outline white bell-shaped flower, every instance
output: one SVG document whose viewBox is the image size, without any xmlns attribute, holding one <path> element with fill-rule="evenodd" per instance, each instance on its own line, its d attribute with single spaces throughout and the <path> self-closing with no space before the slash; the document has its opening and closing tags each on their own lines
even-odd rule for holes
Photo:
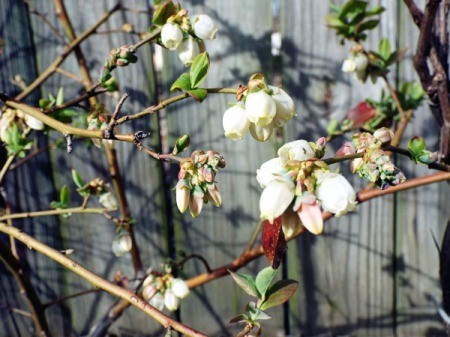
<svg viewBox="0 0 450 337">
<path fill-rule="evenodd" d="M 102 206 L 107 209 L 117 209 L 118 207 L 118 203 L 116 198 L 113 193 L 112 193 L 109 191 L 105 193 L 100 194 L 99 201 Z"/>
<path fill-rule="evenodd" d="M 132 246 L 132 242 L 131 237 L 128 233 L 124 233 L 119 235 L 115 238 L 114 239 L 112 243 L 112 249 L 113 253 L 117 256 L 122 256 L 131 250 Z"/>
<path fill-rule="evenodd" d="M 164 303 L 167 309 L 171 311 L 178 309 L 179 305 L 179 299 L 174 293 L 171 289 L 167 289 L 164 294 Z"/>
<path fill-rule="evenodd" d="M 239 140 L 243 138 L 248 129 L 250 125 L 250 121 L 248 120 L 246 110 L 242 107 L 238 105 L 234 105 L 225 111 L 223 118 L 223 126 L 226 137 L 235 140 Z"/>
<path fill-rule="evenodd" d="M 320 172 L 318 174 L 317 185 L 315 193 L 321 204 L 321 206 L 324 211 L 328 211 L 334 214 L 338 217 L 352 210 L 356 207 L 356 194 L 353 188 L 344 176 L 336 173 L 328 172 Z"/>
<path fill-rule="evenodd" d="M 305 140 L 297 140 L 292 142 L 287 143 L 280 148 L 277 153 L 280 158 L 282 165 L 286 165 L 290 161 L 305 161 L 315 157 L 315 152 L 311 147 L 309 143 Z"/>
<path fill-rule="evenodd" d="M 36 130 L 43 130 L 44 128 L 44 123 L 38 119 L 32 116 L 25 114 L 24 118 L 25 122 L 31 129 Z"/>
<path fill-rule="evenodd" d="M 286 121 L 290 120 L 294 116 L 295 112 L 295 107 L 294 102 L 290 96 L 286 92 L 280 88 L 273 86 L 269 85 L 268 87 L 273 90 L 272 98 L 275 100 L 276 106 L 276 114 L 275 118 L 279 120 Z"/>
<path fill-rule="evenodd" d="M 192 22 L 192 26 L 195 34 L 198 37 L 203 40 L 210 40 L 215 38 L 218 30 L 214 22 L 211 17 L 205 14 L 201 14 L 193 18 Z"/>
<path fill-rule="evenodd" d="M 262 219 L 266 219 L 273 223 L 274 219 L 282 215 L 287 208 L 291 203 L 294 198 L 294 192 L 295 186 L 292 180 L 288 177 L 277 177 L 268 184 L 262 193 L 260 200 L 260 215 Z"/>
<path fill-rule="evenodd" d="M 252 123 L 250 123 L 249 130 L 253 138 L 261 142 L 265 142 L 271 135 L 273 131 L 273 126 L 274 125 L 270 124 L 266 126 L 262 126 Z"/>
<path fill-rule="evenodd" d="M 171 282 L 170 284 L 170 288 L 176 297 L 181 298 L 181 299 L 186 297 L 189 293 L 189 288 L 186 282 L 183 280 L 179 278 L 174 278 Z"/>
<path fill-rule="evenodd" d="M 280 159 L 277 157 L 266 162 L 261 165 L 260 169 L 257 170 L 257 180 L 262 188 L 264 188 L 273 180 L 279 175 L 282 173 L 283 169 Z"/>
<path fill-rule="evenodd" d="M 152 296 L 148 302 L 151 305 L 160 311 L 164 309 L 165 302 L 165 298 L 162 294 L 158 292 Z"/>
<path fill-rule="evenodd" d="M 177 49 L 180 44 L 183 40 L 183 34 L 180 28 L 177 24 L 171 23 L 167 23 L 162 27 L 161 34 L 161 40 L 163 44 L 166 48 L 170 50 L 174 50 Z"/>
<path fill-rule="evenodd" d="M 183 63 L 186 66 L 190 66 L 192 65 L 195 58 L 200 52 L 200 50 L 199 45 L 197 41 L 191 37 L 188 37 L 188 38 L 182 41 L 178 47 L 177 51 L 180 59 Z"/>
<path fill-rule="evenodd" d="M 268 94 L 264 90 L 260 90 L 260 91 L 249 93 L 246 98 L 245 107 L 249 121 L 259 126 L 268 126 L 273 120 L 276 114 L 276 104 L 274 99 Z"/>
</svg>

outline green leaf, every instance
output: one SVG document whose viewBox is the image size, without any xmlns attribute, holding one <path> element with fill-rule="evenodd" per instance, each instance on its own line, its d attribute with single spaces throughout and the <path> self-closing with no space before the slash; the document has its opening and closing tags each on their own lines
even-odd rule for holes
<svg viewBox="0 0 450 337">
<path fill-rule="evenodd" d="M 383 38 L 380 42 L 378 47 L 379 53 L 379 54 L 383 59 L 387 61 L 390 57 L 391 53 L 390 48 L 390 44 L 388 40 L 389 39 Z"/>
<path fill-rule="evenodd" d="M 339 14 L 339 19 L 344 20 L 347 16 L 361 12 L 364 12 L 366 7 L 367 7 L 367 2 L 358 0 L 348 0 L 343 6 Z"/>
<path fill-rule="evenodd" d="M 261 270 L 256 277 L 255 284 L 258 291 L 261 296 L 261 298 L 265 298 L 265 296 L 266 292 L 270 285 L 276 273 L 276 270 L 269 266 Z"/>
<path fill-rule="evenodd" d="M 202 88 L 197 88 L 199 89 L 189 90 L 187 92 L 191 97 L 200 102 L 201 102 L 207 97 L 208 93 L 206 89 Z"/>
<path fill-rule="evenodd" d="M 294 280 L 284 279 L 286 280 L 281 280 L 272 285 L 269 289 L 267 293 L 266 299 L 260 307 L 261 310 L 265 310 L 272 307 L 280 305 L 287 301 L 295 292 L 298 287 L 298 282 Z"/>
<path fill-rule="evenodd" d="M 184 73 L 179 76 L 179 77 L 173 84 L 170 89 L 172 92 L 176 90 L 187 91 L 192 89 L 190 79 L 190 77 L 188 73 Z"/>
<path fill-rule="evenodd" d="M 64 101 L 64 90 L 62 86 L 58 91 L 58 93 L 56 99 L 56 105 L 61 105 Z"/>
<path fill-rule="evenodd" d="M 177 12 L 177 8 L 173 2 L 171 1 L 167 1 L 163 3 L 159 5 L 158 5 L 153 16 L 153 23 L 156 25 L 160 26 L 164 25 L 169 17 L 176 14 Z"/>
<path fill-rule="evenodd" d="M 85 184 L 81 177 L 75 169 L 72 169 L 72 178 L 75 184 L 78 188 L 82 188 Z"/>
<path fill-rule="evenodd" d="M 209 68 L 210 63 L 209 56 L 207 52 L 203 52 L 196 56 L 190 69 L 190 78 L 191 88 L 194 89 L 198 87 L 205 79 Z"/>
<path fill-rule="evenodd" d="M 252 322 L 254 322 L 258 320 L 266 320 L 271 318 L 272 317 L 261 310 L 262 309 L 257 308 L 255 303 L 253 302 L 251 302 L 247 304 L 246 309 L 250 315 L 250 317 L 249 317 Z"/>
<path fill-rule="evenodd" d="M 69 193 L 68 189 L 66 185 L 65 185 L 61 188 L 60 195 L 60 200 L 61 204 L 66 205 L 67 207 L 69 200 Z"/>
<path fill-rule="evenodd" d="M 230 270 L 228 270 L 231 275 L 238 286 L 242 288 L 245 292 L 251 296 L 259 298 L 259 296 L 255 283 L 255 281 L 252 276 L 244 274 L 238 273 L 236 273 Z"/>
<path fill-rule="evenodd" d="M 341 20 L 334 16 L 331 15 L 326 18 L 327 24 L 329 27 L 334 28 L 340 28 L 345 27 L 345 23 L 341 21 Z"/>
<path fill-rule="evenodd" d="M 378 15 L 385 11 L 385 8 L 381 6 L 377 6 L 366 10 L 366 17 L 377 15 Z"/>
<path fill-rule="evenodd" d="M 237 315 L 233 317 L 229 320 L 229 323 L 234 323 L 244 321 L 248 321 L 248 319 L 249 319 L 247 315 L 243 314 L 238 314 L 240 315 Z"/>
<path fill-rule="evenodd" d="M 378 25 L 379 21 L 378 19 L 372 19 L 374 20 L 369 20 L 364 22 L 360 25 L 358 27 L 358 32 L 362 32 L 366 30 L 370 30 L 375 28 Z"/>
<path fill-rule="evenodd" d="M 181 136 L 176 140 L 175 145 L 172 152 L 173 155 L 176 155 L 181 152 L 185 150 L 190 144 L 190 139 L 189 135 L 185 134 L 186 135 Z"/>
</svg>

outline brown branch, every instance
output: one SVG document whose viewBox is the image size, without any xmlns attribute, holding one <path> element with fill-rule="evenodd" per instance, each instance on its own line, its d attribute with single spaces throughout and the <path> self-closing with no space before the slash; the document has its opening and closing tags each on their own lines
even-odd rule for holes
<svg viewBox="0 0 450 337">
<path fill-rule="evenodd" d="M 42 304 L 32 283 L 27 272 L 25 271 L 20 262 L 12 253 L 8 246 L 0 239 L 0 259 L 6 266 L 13 275 L 21 289 L 21 293 L 23 293 L 31 311 L 31 318 L 32 318 L 39 336 L 46 337 L 52 337 L 44 312 L 45 308 Z"/>
<path fill-rule="evenodd" d="M 200 274 L 192 278 L 187 281 L 189 287 L 194 288 L 224 276 L 228 275 L 228 270 L 235 271 L 245 266 L 252 261 L 264 254 L 262 246 L 259 246 L 249 251 L 245 252 L 234 260 L 229 264 L 216 268 L 210 273 L 206 273 Z M 443 181 L 450 180 L 450 172 L 443 172 L 409 180 L 399 185 L 384 190 L 376 189 L 367 189 L 363 190 L 358 193 L 358 198 L 359 204 L 384 195 L 391 194 L 417 187 Z M 331 218 L 332 214 L 328 212 L 323 212 L 322 216 L 325 221 Z M 302 233 L 300 232 L 287 239 L 290 241 Z"/>
<path fill-rule="evenodd" d="M 419 27 L 420 27 L 423 19 L 423 13 L 417 6 L 417 5 L 414 0 L 404 0 L 404 2 L 408 8 L 415 24 Z"/>
<path fill-rule="evenodd" d="M 49 78 L 64 61 L 73 50 L 82 42 L 92 34 L 96 31 L 96 29 L 104 23 L 112 14 L 120 9 L 121 5 L 117 3 L 111 10 L 106 13 L 91 27 L 85 31 L 68 45 L 64 50 L 63 53 L 58 56 L 29 86 L 16 97 L 17 102 L 18 101 L 22 100 L 37 88 Z"/>
<path fill-rule="evenodd" d="M 0 222 L 0 232 L 13 236 L 17 240 L 22 242 L 28 247 L 37 251 L 50 258 L 60 264 L 65 268 L 75 273 L 93 285 L 115 296 L 125 300 L 130 304 L 134 306 L 139 310 L 145 313 L 166 328 L 170 327 L 188 337 L 208 337 L 200 332 L 172 319 L 149 304 L 135 293 L 110 282 L 104 279 L 58 251 L 48 246 L 16 228 L 12 227 Z"/>
</svg>

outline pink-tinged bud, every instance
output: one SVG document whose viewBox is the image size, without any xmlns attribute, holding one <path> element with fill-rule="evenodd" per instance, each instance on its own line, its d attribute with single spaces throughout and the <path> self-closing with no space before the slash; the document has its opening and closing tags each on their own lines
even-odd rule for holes
<svg viewBox="0 0 450 337">
<path fill-rule="evenodd" d="M 266 126 L 262 126 L 254 124 L 255 123 L 250 123 L 249 129 L 250 133 L 254 139 L 261 142 L 265 142 L 271 135 L 273 131 L 273 127 L 272 124 L 270 124 Z"/>
<path fill-rule="evenodd" d="M 203 40 L 210 40 L 215 38 L 217 34 L 218 29 L 216 27 L 212 18 L 207 15 L 203 14 L 197 16 L 192 19 L 192 25 L 194 32 L 196 36 Z"/>
<path fill-rule="evenodd" d="M 197 197 L 194 195 L 190 197 L 189 202 L 189 208 L 191 216 L 195 218 L 196 217 L 200 214 L 204 203 L 203 197 Z"/>
<path fill-rule="evenodd" d="M 309 143 L 305 140 L 297 140 L 292 142 L 287 143 L 280 148 L 277 152 L 283 166 L 292 161 L 305 161 L 314 158 L 315 154 L 314 150 L 311 147 Z"/>
<path fill-rule="evenodd" d="M 223 126 L 225 133 L 226 137 L 234 140 L 238 140 L 242 139 L 245 134 L 250 126 L 250 122 L 247 117 L 247 114 L 245 109 L 238 105 L 235 105 L 230 108 L 226 110 L 223 116 Z"/>
<path fill-rule="evenodd" d="M 353 175 L 354 174 L 359 171 L 364 164 L 364 162 L 363 158 L 356 158 L 352 160 L 350 164 L 350 171 Z"/>
<path fill-rule="evenodd" d="M 394 135 L 394 133 L 389 129 L 385 127 L 383 127 L 381 128 L 376 130 L 373 134 L 373 136 L 384 144 L 384 143 L 388 143 L 393 139 Z"/>
<path fill-rule="evenodd" d="M 181 299 L 186 297 L 189 293 L 189 288 L 186 282 L 183 280 L 179 278 L 174 278 L 171 282 L 171 283 L 170 287 L 175 296 L 176 296 Z"/>
<path fill-rule="evenodd" d="M 250 121 L 255 124 L 263 127 L 268 126 L 273 120 L 276 114 L 276 104 L 274 99 L 268 94 L 264 90 L 260 90 L 260 91 L 249 93 L 246 98 L 245 104 L 245 108 L 247 112 L 247 116 Z"/>
<path fill-rule="evenodd" d="M 273 180 L 279 175 L 283 172 L 283 167 L 279 158 L 278 157 L 270 160 L 266 162 L 261 165 L 260 169 L 257 170 L 257 180 L 262 188 L 264 188 Z"/>
<path fill-rule="evenodd" d="M 207 199 L 209 201 L 214 205 L 218 207 L 220 207 L 222 203 L 222 200 L 221 195 L 216 184 L 210 186 L 209 185 L 206 193 L 205 196 Z"/>
<path fill-rule="evenodd" d="M 174 50 L 178 48 L 183 39 L 183 34 L 180 28 L 177 24 L 171 23 L 167 23 L 162 27 L 161 34 L 161 39 L 162 43 L 166 48 L 170 50 Z"/>
<path fill-rule="evenodd" d="M 286 92 L 280 88 L 269 85 L 268 87 L 273 91 L 272 97 L 275 101 L 276 105 L 276 113 L 275 118 L 279 120 L 286 121 L 290 120 L 294 116 L 295 112 L 295 107 L 294 102 L 290 96 Z"/>
<path fill-rule="evenodd" d="M 273 223 L 274 219 L 282 215 L 291 203 L 294 198 L 294 193 L 295 185 L 289 177 L 277 177 L 268 184 L 262 193 L 260 200 L 260 215 L 261 219 L 268 219 L 270 223 Z"/>
<path fill-rule="evenodd" d="M 327 144 L 327 141 L 325 137 L 322 137 L 318 139 L 315 144 L 317 149 L 321 150 L 325 148 Z"/>
<path fill-rule="evenodd" d="M 155 276 L 151 274 L 149 275 L 144 279 L 143 283 L 143 287 L 145 287 L 151 285 L 155 282 Z"/>
<path fill-rule="evenodd" d="M 200 52 L 200 50 L 198 42 L 191 37 L 189 37 L 180 44 L 177 49 L 178 55 L 183 64 L 187 67 L 192 65 L 195 58 Z"/>
<path fill-rule="evenodd" d="M 357 127 L 361 126 L 371 119 L 376 115 L 376 109 L 374 108 L 366 102 L 362 102 L 358 104 L 358 105 L 347 112 L 346 119 L 351 120 L 352 124 L 353 127 Z"/>
<path fill-rule="evenodd" d="M 164 303 L 166 307 L 169 311 L 173 311 L 179 308 L 179 298 L 176 296 L 175 295 L 171 289 L 167 289 L 164 294 Z"/>
<path fill-rule="evenodd" d="M 175 187 L 176 193 L 176 203 L 178 208 L 181 213 L 184 213 L 187 209 L 189 205 L 189 202 L 191 191 L 185 180 L 180 180 L 177 184 L 176 189 Z"/>
<path fill-rule="evenodd" d="M 158 292 L 159 293 L 154 294 L 148 302 L 151 305 L 160 311 L 164 309 L 165 300 L 163 295 L 162 294 Z"/>
<path fill-rule="evenodd" d="M 302 203 L 298 214 L 303 225 L 307 230 L 316 235 L 321 234 L 323 230 L 323 220 L 319 205 L 315 201 L 315 203 L 311 205 L 306 203 Z"/>
<path fill-rule="evenodd" d="M 148 286 L 144 286 L 142 292 L 142 296 L 144 299 L 144 300 L 148 301 L 155 295 L 157 291 L 154 285 L 146 285 Z"/>
<path fill-rule="evenodd" d="M 337 217 L 338 217 L 352 210 L 356 207 L 356 194 L 353 188 L 344 176 L 336 173 L 328 172 L 320 172 L 318 175 L 316 191 L 315 192 L 317 197 L 321 203 L 323 209 L 332 213 Z"/>
<path fill-rule="evenodd" d="M 355 153 L 355 148 L 352 142 L 345 142 L 342 146 L 342 147 L 337 150 L 335 154 L 336 157 L 342 157 L 340 156 L 350 155 Z"/>
</svg>

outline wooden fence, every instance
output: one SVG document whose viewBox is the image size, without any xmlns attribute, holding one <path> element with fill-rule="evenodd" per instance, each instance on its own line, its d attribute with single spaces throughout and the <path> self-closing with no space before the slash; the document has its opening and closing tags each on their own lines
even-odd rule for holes
<svg viewBox="0 0 450 337">
<path fill-rule="evenodd" d="M 290 244 L 283 270 L 285 276 L 300 281 L 299 289 L 287 306 L 269 310 L 274 319 L 263 323 L 265 336 L 445 336 L 435 301 L 440 301 L 438 252 L 433 241 L 433 234 L 440 242 L 448 215 L 449 184 L 441 183 L 377 199 L 360 205 L 354 213 L 326 223 L 324 235 L 316 236 L 306 233 Z M 163 166 L 129 144 L 116 144 L 131 214 L 136 220 L 137 241 L 146 267 L 157 266 L 164 258 L 180 250 L 203 255 L 213 268 L 226 264 L 242 252 L 258 220 L 258 202 L 261 191 L 255 178 L 256 169 L 265 161 L 275 156 L 279 138 L 262 145 L 249 137 L 238 143 L 224 138 L 221 127 L 222 115 L 233 96 L 211 95 L 202 105 L 191 100 L 171 106 L 161 115 L 143 119 L 123 127 L 122 131 L 150 130 L 153 134 L 145 143 L 155 148 L 172 144 L 178 135 L 191 134 L 191 149 L 213 149 L 224 155 L 228 165 L 217 177 L 224 202 L 221 208 L 205 207 L 200 217 L 194 220 L 187 214 L 181 215 L 161 191 L 164 186 L 172 197 L 177 168 Z M 348 109 L 367 97 L 379 97 L 382 83 L 362 85 L 340 70 L 350 45 L 342 46 L 334 33 L 325 26 L 325 18 L 329 11 L 328 1 L 210 0 L 180 1 L 192 14 L 205 13 L 213 17 L 220 28 L 218 38 L 205 44 L 212 58 L 207 87 L 234 86 L 246 82 L 251 74 L 262 71 L 271 82 L 278 82 L 295 98 L 298 114 L 285 130 L 285 140 L 305 139 L 314 140 L 323 135 L 331 117 L 342 117 Z M 50 147 L 8 174 L 4 187 L 14 211 L 19 212 L 46 209 L 64 183 L 73 189 L 70 172 L 73 167 L 87 180 L 99 176 L 109 180 L 106 161 L 101 150 L 76 143 L 70 156 L 62 148 Z M 6 43 L 0 62 L 0 91 L 13 96 L 20 91 L 10 80 L 19 74 L 28 84 L 63 51 L 59 40 L 42 18 L 28 12 L 22 0 L 0 1 L 0 36 Z M 56 249 L 74 249 L 73 259 L 110 280 L 118 271 L 133 276 L 130 257 L 115 258 L 110 249 L 115 230 L 111 222 L 86 215 L 67 218 L 45 217 L 14 222 L 25 231 Z M 249 298 L 227 277 L 195 289 L 181 305 L 180 315 L 182 322 L 212 336 L 232 336 L 238 329 L 228 324 L 228 319 L 242 311 Z M 167 97 L 169 87 L 184 69 L 174 53 L 164 52 L 164 67 L 158 75 L 154 70 L 151 51 L 149 47 L 138 50 L 138 64 L 116 71 L 122 91 L 130 94 L 122 112 L 136 112 L 157 102 L 156 97 Z M 387 37 L 393 45 L 409 47 L 406 60 L 389 76 L 393 83 L 415 79 L 411 58 L 417 39 L 417 30 L 401 0 L 377 0 L 370 3 L 386 7 L 379 27 L 369 37 L 366 45 L 375 49 L 380 37 Z M 95 292 L 51 307 L 46 313 L 55 336 L 83 336 L 116 300 L 111 295 Z M 30 267 L 33 282 L 44 303 L 91 287 L 86 282 L 40 254 L 20 246 L 21 259 Z M 124 11 L 117 13 L 81 46 L 95 79 L 110 49 L 138 40 L 123 33 L 101 34 L 106 31 L 120 29 L 123 23 L 133 23 L 137 30 L 145 30 L 151 22 L 149 14 Z M 11 308 L 28 310 L 16 284 L 4 265 L 0 263 L 0 336 L 31 336 L 32 319 L 13 312 Z M 131 307 L 109 330 L 116 336 L 163 336 L 165 331 L 141 312 Z M 115 1 L 65 1 L 77 34 L 89 28 L 105 12 L 114 6 Z M 416 112 L 413 124 L 408 127 L 405 139 L 414 135 L 426 135 L 427 145 L 438 145 L 438 130 L 426 104 Z M 63 87 L 67 100 L 78 94 L 83 86 L 58 73 L 26 100 L 32 104 Z M 52 1 L 28 1 L 61 32 Z M 399 164 L 409 178 L 427 174 L 427 170 L 398 158 Z M 282 35 L 281 57 L 271 55 L 271 34 L 278 28 Z M 202 263 L 190 262 L 185 270 L 187 278 L 205 271 Z M 268 263 L 262 257 L 241 271 L 254 274 Z M 39 147 L 51 145 L 61 135 L 52 132 L 48 137 L 37 137 Z M 123 3 L 128 8 L 148 10 L 148 1 L 130 0 Z M 62 65 L 63 69 L 78 74 L 76 58 L 71 56 Z M 117 98 L 105 96 L 101 100 L 111 108 L 117 102 Z M 353 176 L 354 187 L 362 188 L 366 184 Z"/>
</svg>

